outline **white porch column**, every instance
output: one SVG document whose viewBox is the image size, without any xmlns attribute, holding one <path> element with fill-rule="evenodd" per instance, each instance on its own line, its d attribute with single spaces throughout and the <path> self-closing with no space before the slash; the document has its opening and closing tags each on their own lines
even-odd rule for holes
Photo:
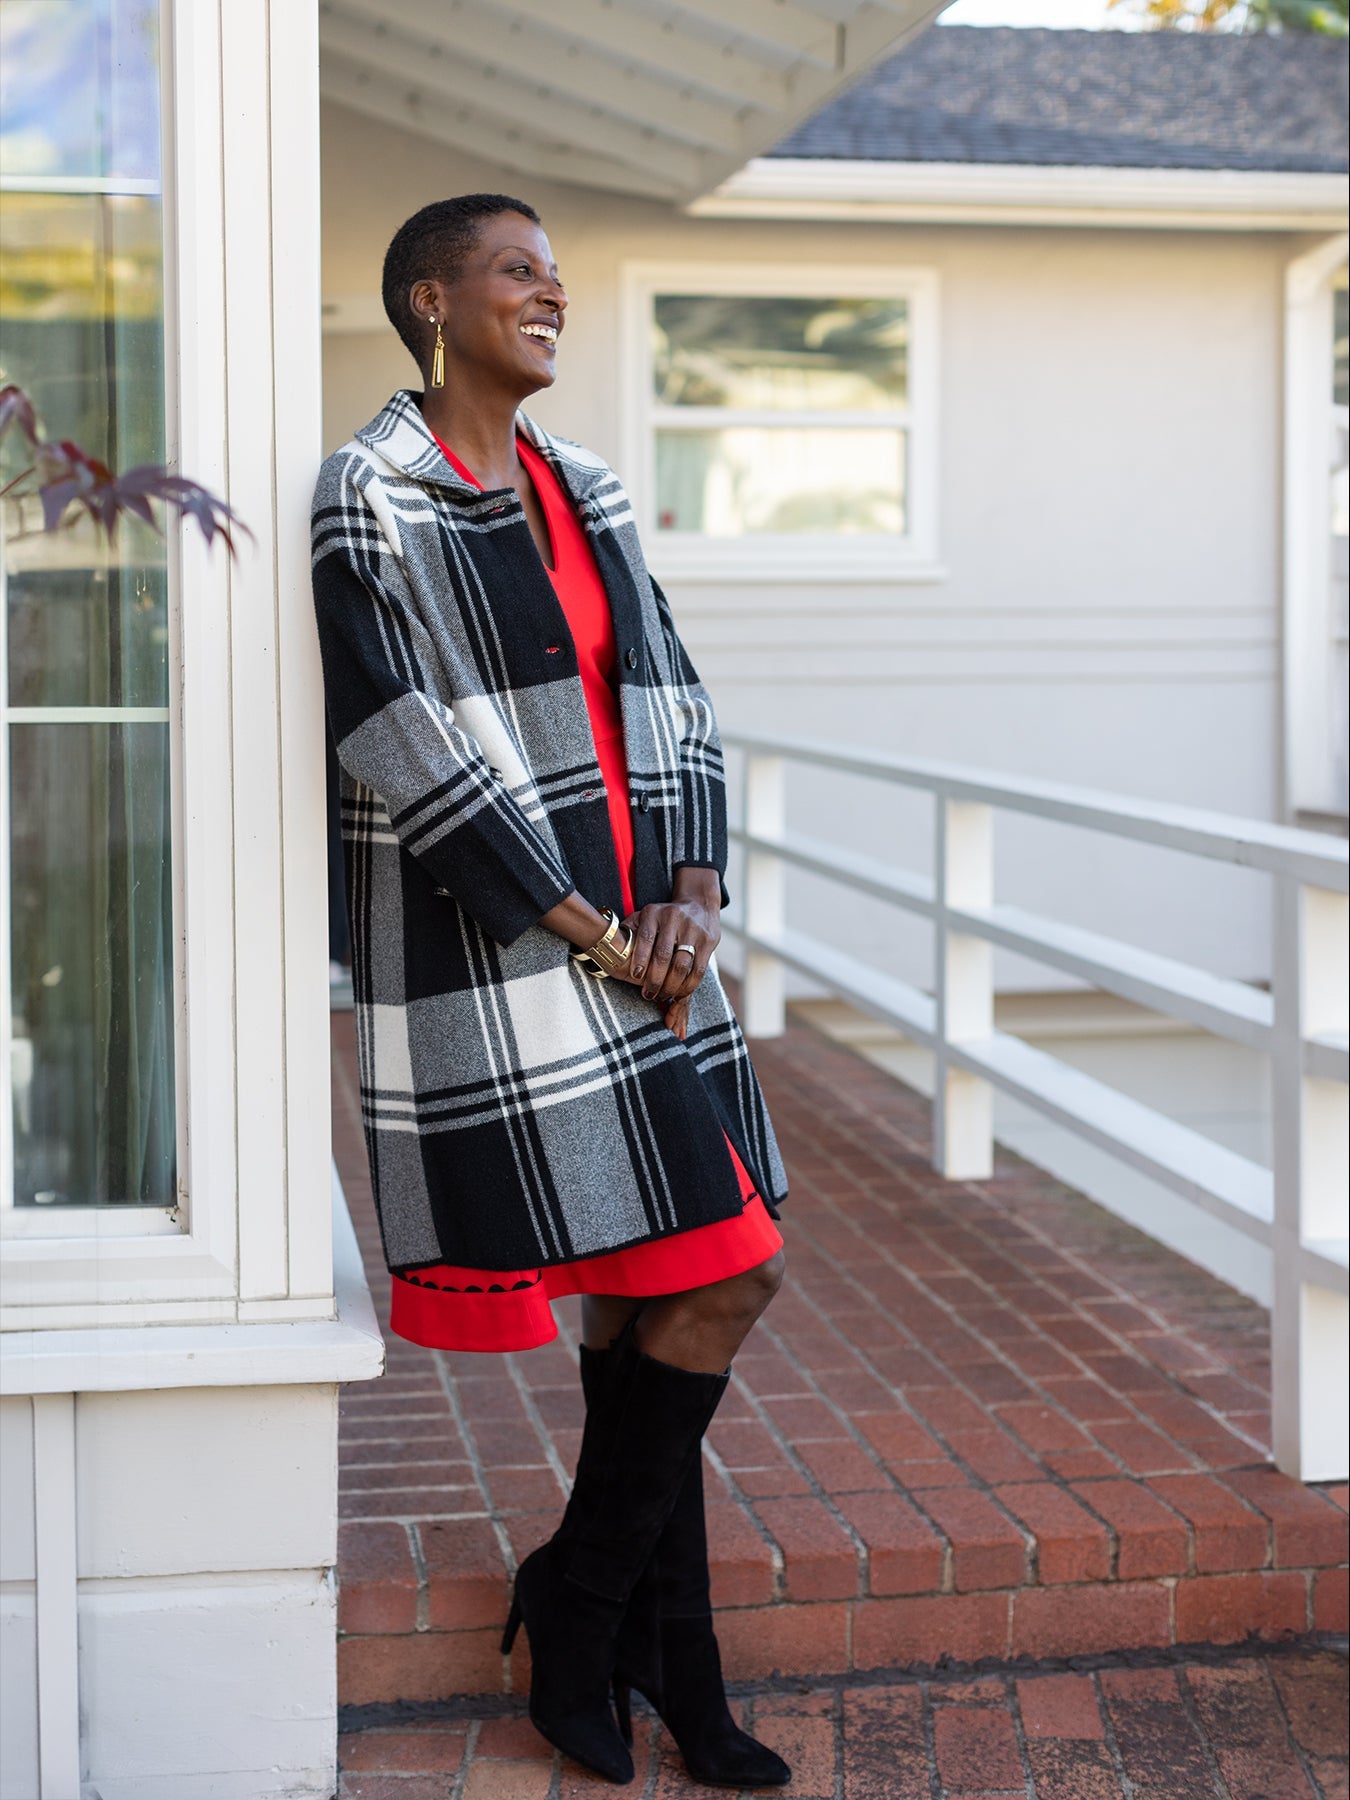
<svg viewBox="0 0 1350 1800">
<path fill-rule="evenodd" d="M 1275 1457 L 1281 1469 L 1306 1481 L 1344 1479 L 1350 1466 L 1348 1357 L 1350 1310 L 1344 1288 L 1333 1289 L 1307 1254 L 1337 1247 L 1342 1268 L 1350 1205 L 1349 1088 L 1310 1071 L 1310 1040 L 1345 1040 L 1350 1021 L 1347 1003 L 1347 941 L 1350 934 L 1350 906 L 1345 895 L 1281 879 L 1277 882 L 1273 1094 L 1275 1219 L 1273 1236 L 1272 1407 Z"/>
<path fill-rule="evenodd" d="M 756 940 L 774 941 L 785 927 L 785 870 L 782 860 L 768 851 L 750 846 L 746 850 L 744 918 L 747 939 L 743 1012 L 745 1031 L 752 1037 L 781 1036 L 785 1028 L 785 973 L 783 963 L 772 953 L 756 947 Z M 744 827 L 748 836 L 771 842 L 782 839 L 786 821 L 785 766 L 782 757 L 751 753 L 746 756 L 744 791 Z"/>
<path fill-rule="evenodd" d="M 320 454 L 318 0 L 163 0 L 166 438 L 171 465 L 227 500 L 243 521 L 235 562 L 187 526 L 170 536 L 176 1062 L 182 1132 L 173 1205 L 71 1207 L 58 1237 L 35 1208 L 7 1249 L 0 1389 L 6 1500 L 19 1499 L 35 1520 L 5 1577 L 3 1696 L 22 1740 L 4 1753 L 4 1793 L 31 1800 L 99 1800 L 330 1800 L 336 1785 L 336 1441 L 338 1384 L 379 1375 L 384 1354 L 353 1232 L 332 1173 L 329 1122 L 326 821 L 322 683 L 309 581 L 309 503 Z"/>
<path fill-rule="evenodd" d="M 993 1172 L 993 1093 L 989 1083 L 952 1063 L 947 1046 L 989 1037 L 993 1029 L 993 947 L 987 940 L 949 929 L 947 908 L 985 908 L 993 903 L 993 811 L 987 804 L 949 799 L 940 794 L 935 799 L 935 933 L 936 1031 L 933 1115 L 933 1165 L 950 1179 L 987 1179 Z"/>
</svg>

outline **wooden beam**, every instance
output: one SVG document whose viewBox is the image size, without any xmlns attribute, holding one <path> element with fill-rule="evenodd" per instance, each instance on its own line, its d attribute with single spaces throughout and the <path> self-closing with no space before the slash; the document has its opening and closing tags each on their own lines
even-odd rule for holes
<svg viewBox="0 0 1350 1800">
<path fill-rule="evenodd" d="M 697 148 L 738 153 L 741 143 L 736 104 L 695 94 L 678 77 L 656 76 L 598 47 L 569 42 L 566 32 L 521 19 L 502 21 L 499 9 L 460 4 L 449 32 L 443 9 L 435 0 L 380 0 L 376 10 L 365 0 L 325 0 L 320 12 L 324 18 L 347 16 L 367 25 L 383 23 L 416 40 L 543 89 L 565 99 L 598 107 L 613 117 L 660 130 L 665 136 Z"/>
<path fill-rule="evenodd" d="M 489 128 L 488 147 L 501 138 L 502 128 L 518 130 L 530 137 L 597 153 L 663 181 L 668 190 L 689 191 L 697 186 L 703 165 L 688 147 L 603 114 L 580 103 L 548 95 L 500 70 L 472 66 L 460 60 L 452 40 L 438 53 L 384 29 L 371 29 L 331 12 L 321 20 L 322 52 L 340 55 L 357 66 L 376 71 L 422 95 L 472 107 L 479 115 L 502 122 Z M 546 176 L 548 167 L 536 165 L 532 173 Z"/>
<path fill-rule="evenodd" d="M 759 54 L 766 51 L 781 64 L 805 63 L 823 71 L 839 67 L 837 26 L 789 0 L 675 0 L 675 11 L 713 25 L 739 42 L 751 44 Z"/>
<path fill-rule="evenodd" d="M 410 131 L 482 161 L 546 180 L 664 200 L 675 198 L 675 185 L 601 157 L 590 156 L 522 131 L 503 132 L 498 121 L 477 114 L 468 106 L 437 105 L 408 92 L 409 83 L 389 80 L 330 55 L 321 62 L 321 86 L 324 96 L 382 123 Z"/>
<path fill-rule="evenodd" d="M 502 0 L 492 8 L 494 16 L 504 21 L 514 17 L 551 28 L 565 37 L 567 43 L 593 47 L 635 67 L 660 71 L 697 92 L 722 97 L 777 113 L 790 107 L 792 96 L 779 59 L 769 64 L 729 43 L 719 45 L 681 28 L 675 19 L 664 23 L 646 14 L 620 10 L 602 0 L 571 0 L 562 12 L 555 0 Z M 725 18 L 720 22 L 724 35 L 728 28 Z"/>
</svg>

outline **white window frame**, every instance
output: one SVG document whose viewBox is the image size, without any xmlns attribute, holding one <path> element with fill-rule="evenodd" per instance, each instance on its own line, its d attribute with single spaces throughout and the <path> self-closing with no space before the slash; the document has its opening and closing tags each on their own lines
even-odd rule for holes
<svg viewBox="0 0 1350 1800">
<path fill-rule="evenodd" d="M 796 264 L 653 262 L 628 262 L 621 267 L 622 440 L 623 466 L 649 562 L 657 576 L 675 581 L 746 582 L 860 582 L 933 581 L 944 577 L 938 550 L 939 293 L 937 272 L 930 268 L 853 265 L 810 268 Z M 901 423 L 907 434 L 905 534 L 755 534 L 737 538 L 661 533 L 655 527 L 655 440 L 663 410 L 654 399 L 651 324 L 654 299 L 663 294 L 832 297 L 905 300 L 908 308 L 908 400 L 906 406 L 875 415 L 877 424 Z M 839 423 L 839 414 L 803 412 L 797 422 Z M 715 409 L 728 424 L 738 422 L 734 409 Z"/>
<path fill-rule="evenodd" d="M 308 508 L 319 447 L 318 121 L 316 20 L 311 10 L 205 0 L 161 0 L 167 462 L 229 500 L 254 533 L 233 565 L 219 541 L 209 551 L 194 526 L 169 530 L 169 557 L 176 1043 L 180 1155 L 176 1206 L 6 1208 L 13 1225 L 0 1268 L 0 1324 L 6 1331 L 131 1324 L 319 1319 L 333 1316 L 327 1015 L 327 944 L 312 915 L 327 891 L 321 683 L 309 593 Z"/>
</svg>

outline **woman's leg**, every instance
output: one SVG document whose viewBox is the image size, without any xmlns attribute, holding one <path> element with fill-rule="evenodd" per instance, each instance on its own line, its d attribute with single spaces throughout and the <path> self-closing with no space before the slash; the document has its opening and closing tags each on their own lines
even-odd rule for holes
<svg viewBox="0 0 1350 1800">
<path fill-rule="evenodd" d="M 782 1785 L 791 1778 L 788 1764 L 737 1726 L 727 1706 L 710 1604 L 701 1456 L 695 1451 L 648 1565 L 633 1588 L 615 1649 L 615 1690 L 624 1736 L 631 1742 L 627 1690 L 636 1686 L 658 1709 L 679 1746 L 693 1778 L 734 1787 Z M 589 1404 L 600 1398 L 612 1343 L 635 1316 L 638 1348 L 660 1362 L 686 1369 L 693 1378 L 715 1376 L 725 1369 L 781 1284 L 784 1262 L 781 1253 L 745 1275 L 672 1296 L 643 1300 L 612 1296 L 586 1296 L 583 1313 L 582 1377 Z"/>
<path fill-rule="evenodd" d="M 646 1299 L 617 1296 L 585 1296 L 583 1302 L 583 1340 L 589 1349 L 606 1350 L 630 1319 L 636 1315 L 635 1340 L 643 1353 L 675 1367 L 699 1373 L 720 1373 L 728 1367 L 749 1332 L 780 1288 L 786 1263 L 781 1250 L 764 1263 L 739 1275 L 684 1292 Z"/>
</svg>

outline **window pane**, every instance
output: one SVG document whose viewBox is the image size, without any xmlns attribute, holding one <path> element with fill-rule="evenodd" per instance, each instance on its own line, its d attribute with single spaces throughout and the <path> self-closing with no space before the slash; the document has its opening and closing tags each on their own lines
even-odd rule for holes
<svg viewBox="0 0 1350 1800">
<path fill-rule="evenodd" d="M 661 404 L 780 409 L 887 409 L 906 404 L 908 315 L 904 300 L 886 300 L 659 295 L 654 302 L 654 395 Z"/>
<path fill-rule="evenodd" d="M 84 707 L 166 709 L 169 693 L 167 591 L 163 541 L 144 524 L 124 521 L 112 546 L 87 521 L 47 535 L 35 501 L 0 506 L 7 642 L 0 691 L 5 707 L 33 710 L 6 720 L 10 903 L 8 957 L 13 1094 L 5 1097 L 14 1129 L 15 1204 L 175 1204 L 169 725 L 164 718 L 81 719 Z M 121 470 L 164 460 L 163 238 L 159 180 L 158 0 L 0 0 L 0 366 L 33 397 L 45 432 Z M 24 447 L 15 432 L 5 442 L 0 480 L 22 468 Z M 47 193 L 24 184 L 55 176 L 77 191 Z"/>
<path fill-rule="evenodd" d="M 175 1204 L 171 895 L 167 846 L 170 818 L 167 727 L 157 724 L 14 723 L 10 727 L 12 969 L 15 1203 L 105 1204 L 122 1202 Z"/>
<path fill-rule="evenodd" d="M 165 706 L 168 702 L 168 640 L 166 574 L 162 561 L 110 554 L 90 524 L 46 539 L 26 538 L 10 545 L 8 584 L 8 653 L 11 706 Z"/>
<path fill-rule="evenodd" d="M 163 460 L 164 438 L 161 212 L 157 198 L 6 193 L 0 212 L 0 364 L 32 396 L 49 437 L 71 440 L 115 468 L 126 469 Z M 162 541 L 144 525 L 123 523 L 112 555 L 91 527 L 44 535 L 36 505 L 30 502 L 22 519 L 5 522 L 9 545 L 8 648 L 10 705 L 162 705 L 167 703 L 167 599 Z M 6 478 L 21 469 L 26 446 L 11 432 L 0 469 Z"/>
<path fill-rule="evenodd" d="M 905 528 L 905 433 L 890 429 L 766 428 L 734 427 L 710 431 L 659 431 L 656 438 L 656 481 L 659 530 L 729 537 L 755 533 L 902 533 Z"/>
<path fill-rule="evenodd" d="M 158 0 L 0 0 L 0 173 L 9 176 L 75 176 L 158 180 L 160 165 L 158 78 Z"/>
</svg>

